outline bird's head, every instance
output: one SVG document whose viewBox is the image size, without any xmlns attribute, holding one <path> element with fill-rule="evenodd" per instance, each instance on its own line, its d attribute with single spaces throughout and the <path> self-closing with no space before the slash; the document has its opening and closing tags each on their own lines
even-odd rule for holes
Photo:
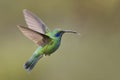
<svg viewBox="0 0 120 80">
<path fill-rule="evenodd" d="M 81 34 L 75 31 L 69 30 L 67 30 L 55 29 L 53 32 L 54 36 L 57 37 L 63 37 L 61 36 L 65 33 L 72 33 L 80 35 Z"/>
</svg>

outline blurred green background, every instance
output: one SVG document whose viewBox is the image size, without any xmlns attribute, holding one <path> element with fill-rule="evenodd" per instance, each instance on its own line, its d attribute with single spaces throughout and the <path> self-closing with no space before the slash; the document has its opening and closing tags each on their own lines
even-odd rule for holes
<svg viewBox="0 0 120 80">
<path fill-rule="evenodd" d="M 120 80 L 120 0 L 0 0 L 0 80 Z M 49 27 L 52 31 L 55 28 L 68 29 L 75 30 L 81 33 L 81 35 L 80 36 L 72 34 L 65 34 L 62 39 L 62 42 L 60 47 L 54 54 L 49 57 L 45 57 L 40 60 L 31 73 L 27 73 L 23 68 L 23 64 L 28 60 L 37 47 L 33 42 L 28 39 L 17 29 L 16 25 L 20 24 L 26 26 L 22 12 L 25 8 L 37 14 Z"/>
</svg>

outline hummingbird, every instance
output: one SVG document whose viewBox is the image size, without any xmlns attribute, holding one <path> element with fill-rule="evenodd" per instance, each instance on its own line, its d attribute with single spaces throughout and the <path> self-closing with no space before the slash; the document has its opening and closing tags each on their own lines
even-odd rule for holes
<svg viewBox="0 0 120 80">
<path fill-rule="evenodd" d="M 78 32 L 70 30 L 67 30 L 55 29 L 52 31 L 49 30 L 49 29 L 43 21 L 36 15 L 30 11 L 26 9 L 25 10 L 24 8 L 23 13 L 27 26 L 29 27 L 20 26 L 22 25 L 17 25 L 18 29 L 28 38 L 34 42 L 34 43 L 38 45 L 38 47 L 27 62 L 24 64 L 24 68 L 28 71 L 31 71 L 39 60 L 44 56 L 48 56 L 47 55 L 49 56 L 58 49 L 61 43 L 61 39 L 63 34 L 66 33 L 70 33 L 79 34 Z"/>
</svg>

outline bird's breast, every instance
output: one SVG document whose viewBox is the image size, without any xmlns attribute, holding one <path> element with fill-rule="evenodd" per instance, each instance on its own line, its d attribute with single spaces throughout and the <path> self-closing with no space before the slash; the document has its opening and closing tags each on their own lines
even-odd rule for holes
<svg viewBox="0 0 120 80">
<path fill-rule="evenodd" d="M 45 55 L 49 55 L 53 53 L 54 52 L 59 48 L 60 44 L 61 41 L 59 40 L 52 40 L 44 47 L 44 51 Z"/>
</svg>

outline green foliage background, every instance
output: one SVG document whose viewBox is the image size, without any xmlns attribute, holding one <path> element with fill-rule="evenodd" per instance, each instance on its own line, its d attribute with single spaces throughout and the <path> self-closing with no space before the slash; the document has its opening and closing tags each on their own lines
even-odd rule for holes
<svg viewBox="0 0 120 80">
<path fill-rule="evenodd" d="M 0 0 L 0 80 L 120 80 L 120 0 Z M 52 31 L 55 28 L 68 29 L 75 30 L 81 33 L 81 35 L 80 36 L 72 34 L 66 34 L 63 36 L 62 43 L 60 47 L 54 54 L 49 57 L 45 57 L 39 61 L 39 62 L 36 67 L 35 67 L 31 73 L 27 73 L 23 68 L 23 65 L 28 59 L 32 54 L 37 47 L 33 42 L 24 37 L 22 33 L 17 29 L 16 25 L 21 24 L 26 26 L 22 12 L 25 8 L 37 14 L 49 27 Z"/>
</svg>

